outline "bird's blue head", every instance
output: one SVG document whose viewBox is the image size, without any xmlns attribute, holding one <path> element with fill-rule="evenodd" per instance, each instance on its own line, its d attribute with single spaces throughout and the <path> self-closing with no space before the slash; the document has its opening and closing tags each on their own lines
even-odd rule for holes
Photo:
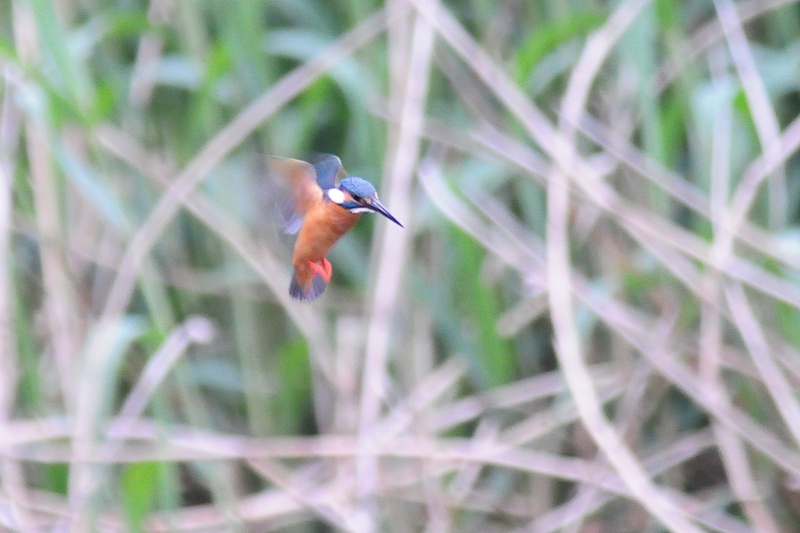
<svg viewBox="0 0 800 533">
<path fill-rule="evenodd" d="M 404 226 L 382 205 L 378 199 L 377 191 L 369 181 L 358 177 L 351 176 L 341 180 L 337 187 L 328 191 L 328 197 L 343 208 L 353 213 L 377 212 L 402 227 Z M 338 190 L 341 194 L 333 193 Z"/>
</svg>

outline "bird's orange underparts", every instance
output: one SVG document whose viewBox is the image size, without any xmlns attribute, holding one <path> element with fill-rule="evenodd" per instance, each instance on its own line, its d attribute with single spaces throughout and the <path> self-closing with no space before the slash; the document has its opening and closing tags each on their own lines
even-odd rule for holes
<svg viewBox="0 0 800 533">
<path fill-rule="evenodd" d="M 318 162 L 313 164 L 294 159 L 275 157 L 269 157 L 270 170 L 287 183 L 291 192 L 288 209 L 284 209 L 284 220 L 287 233 L 297 233 L 292 259 L 295 268 L 289 291 L 291 296 L 299 300 L 312 301 L 325 291 L 332 275 L 332 266 L 325 257 L 330 249 L 355 223 L 362 213 L 379 213 L 402 227 L 401 223 L 381 204 L 374 186 L 366 180 L 356 177 L 348 177 L 338 157 L 326 154 Z"/>
</svg>

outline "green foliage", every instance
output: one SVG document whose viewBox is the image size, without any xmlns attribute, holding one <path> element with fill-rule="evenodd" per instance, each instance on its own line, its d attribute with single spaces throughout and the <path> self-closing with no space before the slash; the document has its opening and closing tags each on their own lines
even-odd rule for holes
<svg viewBox="0 0 800 533">
<path fill-rule="evenodd" d="M 573 39 L 584 38 L 589 33 L 599 27 L 606 20 L 606 16 L 596 11 L 584 11 L 576 10 L 568 13 L 562 18 L 551 21 L 546 21 L 542 24 L 531 28 L 526 40 L 519 45 L 516 49 L 517 54 L 515 62 L 517 82 L 524 86 L 541 61 L 560 47 L 570 43 Z"/>
<path fill-rule="evenodd" d="M 68 492 L 68 481 L 69 469 L 67 465 L 63 464 L 49 464 L 43 466 L 42 470 L 41 470 L 43 477 L 41 489 L 66 496 Z"/>
<path fill-rule="evenodd" d="M 159 494 L 159 473 L 162 467 L 159 463 L 153 462 L 127 464 L 123 469 L 120 481 L 121 500 L 122 506 L 125 512 L 128 526 L 128 531 L 135 532 L 145 531 L 144 522 L 149 513 L 153 511 Z"/>
<path fill-rule="evenodd" d="M 280 377 L 279 388 L 277 392 L 275 413 L 278 417 L 277 427 L 289 434 L 294 434 L 308 432 L 311 424 L 310 416 L 312 407 L 311 369 L 308 357 L 308 349 L 305 342 L 299 340 L 283 344 L 277 354 L 275 370 L 276 375 Z"/>
<path fill-rule="evenodd" d="M 501 310 L 498 303 L 497 289 L 487 286 L 481 274 L 481 268 L 484 260 L 482 247 L 462 231 L 453 230 L 448 241 L 452 243 L 454 255 L 453 260 L 455 264 L 451 267 L 454 273 L 448 292 L 455 296 L 456 312 L 460 318 L 462 331 L 468 332 L 466 337 L 470 346 L 468 353 L 472 359 L 474 375 L 483 389 L 495 387 L 513 380 L 516 374 L 516 358 L 508 341 L 499 337 L 496 330 L 496 326 Z"/>
</svg>

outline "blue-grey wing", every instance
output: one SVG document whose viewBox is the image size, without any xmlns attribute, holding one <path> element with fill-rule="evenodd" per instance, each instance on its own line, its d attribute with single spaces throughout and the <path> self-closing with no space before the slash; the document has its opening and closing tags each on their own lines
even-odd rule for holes
<svg viewBox="0 0 800 533">
<path fill-rule="evenodd" d="M 322 190 L 326 190 L 336 187 L 337 177 L 342 173 L 344 173 L 340 158 L 334 155 L 328 154 L 319 154 L 315 159 L 313 166 L 316 172 L 317 183 Z"/>
</svg>

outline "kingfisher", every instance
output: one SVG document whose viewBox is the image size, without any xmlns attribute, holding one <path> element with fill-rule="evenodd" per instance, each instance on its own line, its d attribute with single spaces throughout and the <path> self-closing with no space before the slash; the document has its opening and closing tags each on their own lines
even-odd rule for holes
<svg viewBox="0 0 800 533">
<path fill-rule="evenodd" d="M 292 196 L 280 205 L 286 233 L 297 234 L 292 257 L 294 270 L 289 292 L 294 299 L 312 301 L 324 292 L 332 277 L 332 267 L 326 256 L 333 245 L 354 226 L 362 213 L 379 213 L 401 227 L 404 227 L 380 202 L 374 186 L 367 180 L 357 177 L 348 177 L 338 156 L 325 154 L 313 164 L 301 160 L 272 156 L 268 156 L 268 163 L 272 172 L 287 185 Z"/>
</svg>

